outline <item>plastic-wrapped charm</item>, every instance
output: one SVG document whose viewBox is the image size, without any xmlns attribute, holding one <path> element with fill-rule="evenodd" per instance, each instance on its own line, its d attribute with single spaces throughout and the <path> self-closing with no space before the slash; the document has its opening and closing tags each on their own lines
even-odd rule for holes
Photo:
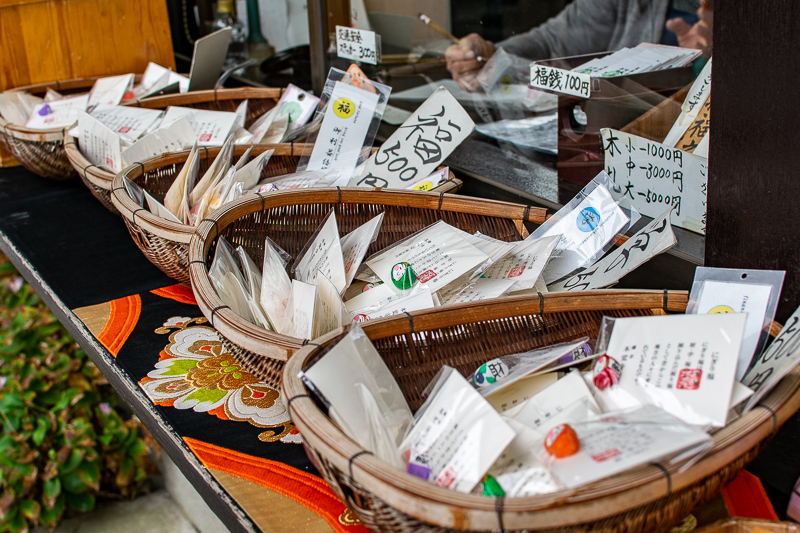
<svg viewBox="0 0 800 533">
<path fill-rule="evenodd" d="M 367 315 L 363 314 L 358 314 L 353 317 L 353 321 L 357 323 L 364 322 L 368 321 L 369 319 Z"/>
<path fill-rule="evenodd" d="M 547 434 L 544 441 L 544 446 L 548 454 L 557 458 L 562 458 L 570 456 L 576 453 L 580 450 L 580 442 L 576 433 L 570 425 L 566 424 L 561 424 L 552 428 Z"/>
<path fill-rule="evenodd" d="M 505 492 L 501 486 L 496 480 L 495 478 L 487 474 L 483 478 L 481 487 L 483 488 L 481 492 L 483 496 L 496 497 L 505 497 Z"/>
<path fill-rule="evenodd" d="M 51 113 L 51 107 L 47 104 L 45 104 L 39 109 L 38 114 L 41 116 L 45 116 Z"/>
<path fill-rule="evenodd" d="M 486 385 L 490 385 L 507 376 L 509 372 L 509 367 L 501 359 L 497 358 L 485 363 L 478 368 L 473 375 L 473 381 L 478 387 L 482 387 Z"/>
<path fill-rule="evenodd" d="M 604 354 L 598 358 L 593 369 L 593 383 L 598 389 L 603 390 L 610 386 L 617 384 L 620 380 L 621 366 L 617 361 L 609 356 Z"/>
<path fill-rule="evenodd" d="M 393 283 L 398 289 L 405 290 L 412 288 L 417 281 L 417 277 L 413 269 L 409 263 L 405 262 L 401 262 L 393 265 L 391 274 Z"/>
</svg>

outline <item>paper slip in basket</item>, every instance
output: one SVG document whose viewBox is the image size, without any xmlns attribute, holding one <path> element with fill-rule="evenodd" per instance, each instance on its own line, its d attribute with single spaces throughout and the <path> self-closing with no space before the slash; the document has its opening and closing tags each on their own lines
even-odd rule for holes
<svg viewBox="0 0 800 533">
<path fill-rule="evenodd" d="M 729 410 L 738 358 L 745 326 L 746 314 L 731 314 L 654 316 L 615 319 L 606 352 L 611 357 L 619 361 L 622 366 L 619 386 L 644 403 L 654 404 L 690 424 L 719 427 L 725 426 Z"/>
<path fill-rule="evenodd" d="M 392 271 L 394 266 L 404 262 L 410 264 L 416 275 L 417 281 L 429 287 L 432 292 L 437 291 L 487 260 L 488 256 L 462 238 L 447 224 L 440 221 L 387 249 L 377 253 L 365 262 L 390 288 L 394 286 Z"/>
<path fill-rule="evenodd" d="M 705 432 L 687 425 L 655 406 L 647 405 L 638 409 L 608 413 L 597 418 L 572 425 L 580 441 L 580 451 L 568 457 L 557 459 L 548 456 L 543 446 L 543 441 L 538 442 L 539 457 L 548 467 L 553 475 L 568 489 L 573 489 L 685 450 L 697 449 L 701 450 L 712 444 L 712 438 Z"/>
<path fill-rule="evenodd" d="M 341 294 L 346 287 L 346 278 L 342 250 L 335 213 L 331 210 L 307 245 L 297 256 L 295 265 L 293 268 L 296 279 L 309 283 L 314 284 L 318 272 L 322 272 L 334 285 Z"/>
<path fill-rule="evenodd" d="M 71 97 L 67 97 L 59 100 L 48 102 L 44 102 L 35 106 L 25 126 L 34 129 L 43 129 L 60 128 L 70 126 L 78 120 L 78 113 L 86 109 L 88 101 L 88 94 Z"/>
</svg>

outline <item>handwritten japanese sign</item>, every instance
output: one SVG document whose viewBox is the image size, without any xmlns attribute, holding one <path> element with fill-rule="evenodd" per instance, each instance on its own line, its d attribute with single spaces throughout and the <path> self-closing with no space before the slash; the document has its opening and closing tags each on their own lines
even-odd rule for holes
<svg viewBox="0 0 800 533">
<path fill-rule="evenodd" d="M 533 88 L 542 89 L 583 98 L 590 98 L 591 79 L 589 74 L 566 70 L 532 63 L 530 67 L 530 84 Z"/>
<path fill-rule="evenodd" d="M 612 285 L 624 276 L 654 256 L 667 250 L 676 244 L 676 239 L 669 221 L 670 209 L 640 231 L 623 245 L 587 269 L 569 278 L 548 287 L 551 292 L 562 291 L 579 291 L 604 288 Z"/>
<path fill-rule="evenodd" d="M 744 376 L 741 382 L 756 393 L 749 400 L 744 410 L 746 412 L 759 402 L 764 396 L 776 386 L 780 380 L 794 368 L 800 361 L 800 308 L 798 308 L 788 320 L 783 328 L 768 348 Z"/>
<path fill-rule="evenodd" d="M 354 60 L 376 65 L 381 59 L 380 40 L 380 36 L 371 31 L 345 27 L 336 25 L 336 37 L 337 55 L 341 58 Z"/>
<path fill-rule="evenodd" d="M 404 188 L 422 177 L 429 176 L 475 128 L 475 124 L 457 100 L 443 87 L 439 87 L 395 132 L 368 161 L 363 176 L 354 184 L 362 186 L 397 188 Z"/>
<path fill-rule="evenodd" d="M 326 170 L 331 169 L 340 170 L 343 176 L 351 176 L 356 166 L 360 155 L 379 99 L 378 95 L 353 87 L 341 82 L 336 82 L 333 90 L 312 152 L 308 162 L 307 170 Z"/>
<path fill-rule="evenodd" d="M 684 151 L 612 129 L 601 129 L 606 171 L 619 189 L 619 196 L 628 198 L 640 213 L 653 218 L 660 216 L 666 208 L 673 207 L 672 224 L 704 235 L 706 219 L 707 160 Z"/>
<path fill-rule="evenodd" d="M 711 70 L 712 63 L 710 59 L 689 90 L 681 108 L 681 113 L 662 142 L 666 145 L 673 146 L 688 151 L 693 151 L 700 139 L 704 136 L 708 129 L 708 115 L 710 108 Z M 679 143 L 686 134 L 689 129 L 695 127 L 692 137 L 696 139 L 694 146 L 685 147 Z M 704 123 L 703 131 L 694 125 L 698 118 Z M 702 116 L 704 112 L 706 114 L 704 121 Z"/>
<path fill-rule="evenodd" d="M 675 146 L 677 148 L 685 151 L 694 153 L 709 131 L 710 125 L 710 112 L 711 100 L 710 95 L 699 109 L 696 115 L 687 128 Z"/>
</svg>

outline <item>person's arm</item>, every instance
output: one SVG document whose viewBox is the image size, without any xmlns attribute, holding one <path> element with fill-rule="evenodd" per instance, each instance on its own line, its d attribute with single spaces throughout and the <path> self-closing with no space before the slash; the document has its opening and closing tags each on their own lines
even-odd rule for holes
<svg viewBox="0 0 800 533">
<path fill-rule="evenodd" d="M 699 21 L 693 25 L 690 25 L 680 18 L 671 19 L 666 22 L 666 28 L 676 34 L 680 47 L 699 49 L 703 51 L 703 55 L 707 57 L 711 56 L 713 42 L 712 38 L 713 32 L 713 11 L 704 1 L 698 11 Z"/>
<path fill-rule="evenodd" d="M 475 32 L 463 38 L 457 43 L 452 45 L 446 50 L 445 57 L 447 61 L 447 67 L 455 81 L 465 90 L 474 90 L 477 86 L 476 76 L 485 63 L 494 53 L 494 48 L 491 42 L 485 40 Z"/>
</svg>

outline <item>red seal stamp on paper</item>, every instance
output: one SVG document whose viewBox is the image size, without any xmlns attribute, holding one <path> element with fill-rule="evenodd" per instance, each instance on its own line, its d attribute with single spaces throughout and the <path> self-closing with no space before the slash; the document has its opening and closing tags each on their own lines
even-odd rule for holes
<svg viewBox="0 0 800 533">
<path fill-rule="evenodd" d="M 132 130 L 131 129 L 129 126 L 122 126 L 116 131 L 119 133 L 127 133 Z"/>
<path fill-rule="evenodd" d="M 677 381 L 676 388 L 682 390 L 695 390 L 699 388 L 701 383 L 702 373 L 702 369 L 682 369 L 679 373 Z"/>
<path fill-rule="evenodd" d="M 600 463 L 615 457 L 621 455 L 621 450 L 614 448 L 613 449 L 609 449 L 597 454 L 591 456 L 593 461 Z"/>
<path fill-rule="evenodd" d="M 202 142 L 207 142 L 211 140 L 212 135 L 207 133 L 205 134 L 201 134 L 198 138 L 199 141 Z"/>
<path fill-rule="evenodd" d="M 422 283 L 425 283 L 436 277 L 438 275 L 432 270 L 428 270 L 420 274 L 417 279 Z"/>
<path fill-rule="evenodd" d="M 436 480 L 436 485 L 443 487 L 448 488 L 453 485 L 456 480 L 457 474 L 455 470 L 452 466 L 448 466 L 439 476 Z"/>
<path fill-rule="evenodd" d="M 509 273 L 507 277 L 507 278 L 511 278 L 520 276 L 524 271 L 526 268 L 526 266 L 521 266 L 517 267 L 514 267 Z"/>
<path fill-rule="evenodd" d="M 358 314 L 353 317 L 353 321 L 358 323 L 363 322 L 365 322 L 369 320 L 368 316 L 364 314 Z"/>
</svg>

